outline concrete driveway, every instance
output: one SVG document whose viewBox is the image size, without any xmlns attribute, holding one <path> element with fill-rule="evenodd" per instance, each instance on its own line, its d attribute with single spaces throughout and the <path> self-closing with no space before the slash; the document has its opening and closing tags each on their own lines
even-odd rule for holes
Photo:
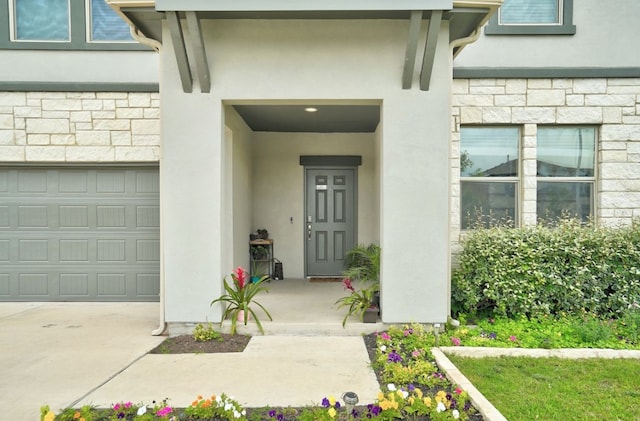
<svg viewBox="0 0 640 421">
<path fill-rule="evenodd" d="M 1 363 L 0 382 L 0 418 L 8 420 L 39 420 L 39 408 L 46 403 L 54 410 L 73 405 L 138 360 L 166 338 L 152 336 L 150 332 L 158 327 L 159 303 L 0 303 L 0 359 Z"/>
</svg>

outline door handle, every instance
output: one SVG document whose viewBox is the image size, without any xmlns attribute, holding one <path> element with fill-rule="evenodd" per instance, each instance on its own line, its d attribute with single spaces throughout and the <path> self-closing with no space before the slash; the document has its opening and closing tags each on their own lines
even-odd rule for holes
<svg viewBox="0 0 640 421">
<path fill-rule="evenodd" d="M 308 222 L 307 227 L 308 240 L 311 240 L 312 236 L 312 224 Z"/>
</svg>

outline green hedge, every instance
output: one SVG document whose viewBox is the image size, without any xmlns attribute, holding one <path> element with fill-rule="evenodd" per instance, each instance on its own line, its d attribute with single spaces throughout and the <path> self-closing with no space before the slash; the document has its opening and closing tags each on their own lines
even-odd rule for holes
<svg viewBox="0 0 640 421">
<path fill-rule="evenodd" d="M 501 315 L 510 317 L 521 315 L 530 316 L 572 314 L 584 311 L 607 317 L 619 315 L 632 304 L 640 299 L 640 223 L 624 228 L 608 228 L 582 224 L 577 220 L 563 219 L 553 227 L 539 225 L 534 227 L 512 228 L 495 227 L 484 229 L 469 230 L 464 241 L 458 267 L 452 274 L 452 309 L 454 314 L 463 313 L 479 316 Z"/>
</svg>

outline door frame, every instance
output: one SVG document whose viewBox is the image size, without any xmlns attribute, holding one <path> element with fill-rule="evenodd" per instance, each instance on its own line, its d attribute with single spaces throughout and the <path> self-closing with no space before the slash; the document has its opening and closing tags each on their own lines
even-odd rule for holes
<svg viewBox="0 0 640 421">
<path fill-rule="evenodd" d="M 305 278 L 309 276 L 308 269 L 308 242 L 306 239 L 306 216 L 308 215 L 307 202 L 307 170 L 338 169 L 346 169 L 353 170 L 353 219 L 353 231 L 354 245 L 358 243 L 358 168 L 362 163 L 362 157 L 359 155 L 300 155 L 300 165 L 303 166 L 303 213 L 302 220 L 304 225 L 302 230 L 304 249 L 303 255 L 304 263 L 304 274 Z"/>
</svg>

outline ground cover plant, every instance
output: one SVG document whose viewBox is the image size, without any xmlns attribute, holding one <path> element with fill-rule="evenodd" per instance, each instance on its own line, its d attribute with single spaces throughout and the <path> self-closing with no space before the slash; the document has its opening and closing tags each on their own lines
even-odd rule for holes
<svg viewBox="0 0 640 421">
<path fill-rule="evenodd" d="M 449 358 L 492 404 L 510 421 L 527 420 L 637 420 L 640 413 L 640 392 L 638 380 L 640 376 L 640 360 L 619 359 L 615 360 L 593 359 L 572 360 L 553 358 L 525 358 L 521 357 L 473 359 L 451 355 Z"/>
</svg>

